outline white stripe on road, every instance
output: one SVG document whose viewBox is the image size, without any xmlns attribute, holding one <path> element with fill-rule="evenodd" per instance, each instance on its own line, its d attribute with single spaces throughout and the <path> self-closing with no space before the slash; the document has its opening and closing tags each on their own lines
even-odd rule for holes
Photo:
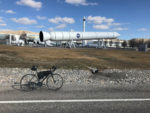
<svg viewBox="0 0 150 113">
<path fill-rule="evenodd" d="M 144 101 L 150 101 L 150 98 L 142 98 L 144 99 L 140 98 L 142 99 L 88 99 L 74 100 L 25 100 L 11 101 L 0 101 L 0 104 L 11 104 L 26 103 L 71 103 L 80 102 L 78 103 L 85 102 L 129 102 Z"/>
</svg>

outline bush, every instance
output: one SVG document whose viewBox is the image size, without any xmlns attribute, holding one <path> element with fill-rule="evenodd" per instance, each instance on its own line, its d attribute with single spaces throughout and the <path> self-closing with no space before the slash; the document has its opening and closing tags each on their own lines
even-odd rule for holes
<svg viewBox="0 0 150 113">
<path fill-rule="evenodd" d="M 122 44 L 122 45 L 124 48 L 127 47 L 127 42 L 125 40 Z"/>
</svg>

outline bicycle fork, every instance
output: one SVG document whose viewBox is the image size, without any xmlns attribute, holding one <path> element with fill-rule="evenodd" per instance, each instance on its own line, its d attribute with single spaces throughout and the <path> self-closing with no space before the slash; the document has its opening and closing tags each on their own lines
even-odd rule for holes
<svg viewBox="0 0 150 113">
<path fill-rule="evenodd" d="M 56 81 L 54 79 L 53 75 L 51 75 L 54 83 L 56 83 Z"/>
</svg>

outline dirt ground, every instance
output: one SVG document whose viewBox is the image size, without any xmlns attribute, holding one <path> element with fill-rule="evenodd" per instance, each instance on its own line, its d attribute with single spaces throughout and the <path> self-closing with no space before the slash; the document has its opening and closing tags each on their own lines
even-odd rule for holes
<svg viewBox="0 0 150 113">
<path fill-rule="evenodd" d="M 104 49 L 84 48 L 86 49 L 78 48 L 74 49 L 56 48 L 42 48 L 24 47 L 8 46 L 4 45 L 0 45 L 0 67 L 30 67 L 33 65 L 37 65 L 43 68 L 48 68 L 53 65 L 55 65 L 59 68 L 80 69 L 87 69 L 87 66 L 97 67 L 99 69 L 150 69 L 150 52 L 140 52 L 128 50 L 110 49 Z"/>
</svg>

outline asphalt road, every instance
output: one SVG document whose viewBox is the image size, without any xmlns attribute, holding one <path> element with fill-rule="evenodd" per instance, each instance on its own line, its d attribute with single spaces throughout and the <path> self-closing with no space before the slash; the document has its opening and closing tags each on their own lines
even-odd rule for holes
<svg viewBox="0 0 150 113">
<path fill-rule="evenodd" d="M 89 86 L 73 85 L 67 85 L 63 87 L 58 91 L 53 91 L 45 89 L 47 88 L 43 88 L 33 91 L 29 92 L 25 92 L 18 90 L 20 89 L 15 89 L 8 87 L 6 87 L 0 88 L 0 113 L 149 113 L 150 111 L 150 87 L 148 86 L 132 87 L 103 87 L 88 85 Z M 125 100 L 123 99 L 138 99 L 136 100 Z M 90 101 L 92 100 L 101 100 L 99 101 Z M 42 102 L 41 100 L 48 101 L 46 102 Z M 56 100 L 56 103 L 51 101 Z M 120 99 L 122 100 L 117 101 L 115 100 Z M 72 101 L 74 100 L 78 100 L 76 102 Z M 143 99 L 149 99 L 147 100 L 141 100 Z M 71 100 L 68 103 L 67 100 Z M 108 101 L 103 101 L 104 99 Z M 10 102 L 15 102 L 13 103 L 8 103 Z M 63 100 L 64 102 L 60 101 Z M 26 103 L 22 103 L 25 102 L 26 100 Z M 33 102 L 36 101 L 38 102 Z M 5 102 L 7 103 L 2 103 Z"/>
</svg>

